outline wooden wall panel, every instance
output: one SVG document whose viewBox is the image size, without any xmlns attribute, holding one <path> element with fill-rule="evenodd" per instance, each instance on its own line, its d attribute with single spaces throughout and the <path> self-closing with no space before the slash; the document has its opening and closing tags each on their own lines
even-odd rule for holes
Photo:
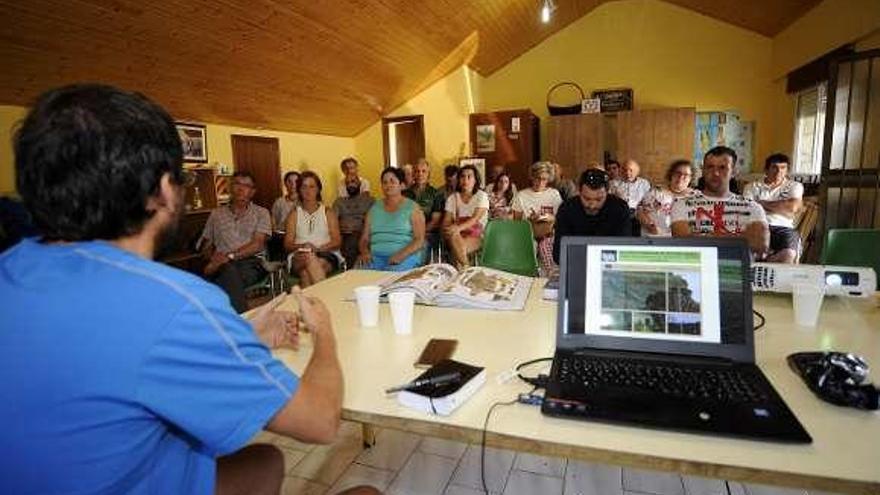
<svg viewBox="0 0 880 495">
<path fill-rule="evenodd" d="M 255 177 L 256 193 L 251 201 L 270 210 L 274 202 L 281 194 L 280 156 L 278 138 L 238 135 L 231 135 L 234 165 L 236 171 L 249 172 Z M 327 183 L 322 186 L 328 187 Z"/>
<path fill-rule="evenodd" d="M 111 2 L 54 0 L 0 0 L 0 14 L 3 20 L 3 41 L 0 45 L 0 104 L 30 105 L 35 97 L 47 89 L 76 82 L 98 81 L 138 91 L 156 100 L 178 119 L 286 131 L 353 136 L 464 63 L 486 77 L 607 0 L 556 0 L 557 9 L 549 25 L 538 20 L 540 2 L 536 0 L 304 1 L 256 0 L 115 0 Z M 816 4 L 819 0 L 669 0 L 674 3 L 771 37 Z"/>
<path fill-rule="evenodd" d="M 582 114 L 549 117 L 548 130 L 549 148 L 547 157 L 561 165 L 565 172 L 565 176 L 576 180 L 580 173 L 592 162 L 603 163 L 603 153 L 605 147 L 603 115 L 599 114 Z"/>
<path fill-rule="evenodd" d="M 617 114 L 617 142 L 618 158 L 621 162 L 630 158 L 635 159 L 641 166 L 641 175 L 653 183 L 662 183 L 666 167 L 672 161 L 680 158 L 691 159 L 694 147 L 695 123 L 695 108 L 676 108 L 674 109 L 664 109 L 621 112 Z"/>
</svg>

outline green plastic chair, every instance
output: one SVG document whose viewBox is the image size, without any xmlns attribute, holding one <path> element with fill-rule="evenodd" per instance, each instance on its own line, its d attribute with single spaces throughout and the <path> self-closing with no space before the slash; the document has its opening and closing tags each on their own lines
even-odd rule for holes
<svg viewBox="0 0 880 495">
<path fill-rule="evenodd" d="M 880 277 L 880 230 L 872 229 L 830 229 L 826 237 L 822 255 L 822 264 L 851 266 L 872 267 Z M 880 279 L 878 279 L 878 288 L 880 288 Z"/>
<path fill-rule="evenodd" d="M 478 261 L 479 265 L 512 273 L 532 277 L 537 276 L 538 269 L 531 225 L 528 221 L 520 220 L 493 220 L 488 223 L 484 236 L 481 251 Z"/>
</svg>

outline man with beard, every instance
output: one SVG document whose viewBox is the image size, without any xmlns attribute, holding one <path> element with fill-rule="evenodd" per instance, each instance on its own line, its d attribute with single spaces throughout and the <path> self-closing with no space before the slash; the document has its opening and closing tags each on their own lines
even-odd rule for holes
<svg viewBox="0 0 880 495">
<path fill-rule="evenodd" d="M 203 255 L 208 261 L 204 269 L 205 276 L 216 283 L 229 295 L 233 307 L 241 313 L 248 309 L 245 289 L 265 277 L 266 271 L 257 255 L 265 253 L 266 243 L 272 232 L 271 216 L 267 209 L 253 203 L 252 199 L 256 191 L 254 177 L 248 172 L 236 172 L 232 178 L 230 204 L 215 208 L 211 213 L 205 225 L 201 238 L 204 245 L 202 249 Z"/>
<path fill-rule="evenodd" d="M 373 204 L 374 200 L 369 191 L 361 190 L 361 179 L 356 175 L 347 175 L 344 179 L 346 194 L 338 197 L 333 204 L 333 208 L 338 218 L 342 244 L 340 250 L 346 262 L 348 267 L 354 267 L 358 254 L 358 245 L 367 212 Z"/>
<path fill-rule="evenodd" d="M 762 259 L 769 249 L 769 231 L 764 211 L 758 203 L 731 192 L 729 188 L 730 181 L 737 158 L 735 151 L 729 147 L 719 146 L 709 150 L 704 156 L 702 174 L 705 184 L 704 190 L 686 198 L 678 199 L 673 203 L 671 211 L 671 232 L 674 237 L 694 236 L 745 237 L 756 259 Z"/>
<path fill-rule="evenodd" d="M 618 197 L 609 194 L 609 175 L 602 169 L 589 169 L 580 174 L 578 195 L 572 197 L 561 204 L 556 215 L 556 228 L 553 249 L 553 258 L 558 264 L 561 240 L 564 236 L 631 236 L 631 218 L 629 208 L 626 202 Z"/>
<path fill-rule="evenodd" d="M 266 444 L 244 445 L 263 428 L 306 442 L 333 442 L 340 422 L 343 383 L 328 311 L 319 301 L 296 292 L 302 319 L 313 336 L 314 350 L 301 378 L 273 357 L 267 347 L 296 347 L 299 327 L 297 315 L 276 310 L 283 297 L 259 309 L 250 323 L 235 313 L 223 291 L 196 276 L 153 261 L 160 239 L 175 228 L 184 209 L 182 147 L 170 115 L 143 96 L 100 85 L 78 85 L 52 90 L 39 98 L 18 131 L 14 141 L 17 187 L 41 237 L 23 240 L 0 257 L 0 297 L 5 303 L 0 323 L 0 396 L 0 420 L 7 427 L 0 430 L 0 493 L 97 493 L 278 494 L 285 473 L 280 449 Z"/>
</svg>

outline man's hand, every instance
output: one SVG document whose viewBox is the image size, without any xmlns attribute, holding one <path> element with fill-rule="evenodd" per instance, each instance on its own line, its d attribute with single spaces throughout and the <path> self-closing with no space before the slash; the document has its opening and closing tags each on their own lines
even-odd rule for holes
<svg viewBox="0 0 880 495">
<path fill-rule="evenodd" d="M 405 258 L 406 257 L 400 253 L 402 252 L 397 252 L 395 253 L 389 257 L 388 262 L 391 265 L 397 265 L 401 263 Z"/>
<path fill-rule="evenodd" d="M 292 292 L 292 296 L 297 300 L 300 310 L 300 314 L 305 326 L 305 330 L 313 333 L 314 338 L 318 338 L 332 336 L 332 329 L 329 311 L 326 307 L 323 302 L 316 298 L 304 294 L 299 287 L 295 287 Z"/>
<path fill-rule="evenodd" d="M 287 294 L 282 294 L 259 308 L 251 320 L 252 327 L 257 335 L 264 344 L 271 349 L 282 348 L 299 349 L 299 322 L 295 312 L 277 310 L 278 306 L 284 302 Z"/>
<path fill-rule="evenodd" d="M 359 253 L 355 263 L 355 267 L 364 267 L 369 266 L 372 262 L 371 252 L 365 252 L 363 253 Z"/>
<path fill-rule="evenodd" d="M 204 273 L 207 275 L 212 275 L 218 271 L 220 267 L 230 261 L 226 254 L 219 251 L 215 250 L 209 260 L 204 269 Z"/>
</svg>

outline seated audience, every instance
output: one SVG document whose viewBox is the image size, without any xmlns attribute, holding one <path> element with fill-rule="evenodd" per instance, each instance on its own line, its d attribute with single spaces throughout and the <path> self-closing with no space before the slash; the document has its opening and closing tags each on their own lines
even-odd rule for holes
<svg viewBox="0 0 880 495">
<path fill-rule="evenodd" d="M 447 198 L 456 192 L 459 166 L 452 164 L 450 164 L 444 167 L 444 187 L 442 188 L 444 205 Z"/>
<path fill-rule="evenodd" d="M 425 233 L 425 222 L 423 213 L 415 202 L 402 195 L 404 174 L 399 168 L 387 167 L 382 172 L 380 176 L 383 194 L 383 200 L 375 202 L 368 212 L 365 220 L 364 229 L 360 240 L 358 264 L 369 269 L 389 271 L 406 271 L 420 265 L 422 258 Z"/>
<path fill-rule="evenodd" d="M 765 160 L 765 175 L 764 180 L 750 183 L 745 187 L 743 197 L 758 202 L 765 210 L 770 232 L 770 253 L 766 261 L 785 263 L 794 263 L 797 259 L 800 242 L 799 234 L 794 228 L 794 216 L 802 205 L 803 187 L 799 182 L 792 180 L 788 177 L 790 160 L 785 154 L 772 154 Z"/>
<path fill-rule="evenodd" d="M 266 274 L 261 261 L 257 256 L 264 253 L 267 240 L 272 233 L 270 215 L 268 210 L 251 202 L 256 190 L 253 176 L 248 172 L 240 172 L 233 174 L 232 180 L 230 204 L 215 208 L 211 213 L 205 225 L 201 238 L 203 244 L 202 253 L 208 261 L 204 268 L 204 275 L 221 287 L 229 295 L 233 307 L 240 312 L 248 310 L 245 288 L 261 280 Z"/>
<path fill-rule="evenodd" d="M 404 174 L 404 188 L 407 189 L 412 186 L 414 179 L 414 169 L 413 164 L 407 163 L 400 167 Z"/>
<path fill-rule="evenodd" d="M 549 184 L 549 187 L 555 188 L 559 193 L 563 201 L 577 194 L 577 187 L 572 179 L 566 178 L 564 172 L 563 167 L 558 163 L 553 163 L 553 175 Z"/>
<path fill-rule="evenodd" d="M 487 192 L 489 199 L 489 213 L 490 219 L 500 219 L 504 220 L 513 218 L 513 213 L 511 208 L 513 200 L 515 194 L 509 177 L 506 172 L 503 172 L 496 176 L 494 184 L 490 184 L 491 188 L 491 193 L 489 187 L 487 187 Z"/>
<path fill-rule="evenodd" d="M 300 198 L 300 205 L 288 216 L 284 241 L 285 249 L 292 254 L 292 272 L 297 273 L 301 286 L 306 287 L 324 280 L 329 274 L 338 270 L 343 260 L 338 250 L 341 245 L 340 231 L 336 213 L 333 209 L 326 208 L 321 199 L 322 185 L 319 177 L 313 172 L 307 171 L 300 176 L 298 193 Z"/>
<path fill-rule="evenodd" d="M 503 164 L 495 163 L 489 169 L 486 179 L 486 185 L 485 189 L 486 193 L 490 195 L 494 190 L 498 177 L 503 174 L 509 177 Z M 517 185 L 510 180 L 510 188 L 515 196 L 517 192 Z"/>
<path fill-rule="evenodd" d="M 547 275 L 553 272 L 555 265 L 552 254 L 554 234 L 554 225 L 558 208 L 563 202 L 557 189 L 548 186 L 554 170 L 552 162 L 536 162 L 530 167 L 531 187 L 518 192 L 513 202 L 512 207 L 514 218 L 528 220 L 531 224 L 535 239 L 537 243 L 537 252 L 543 275 Z"/>
<path fill-rule="evenodd" d="M 641 228 L 641 235 L 646 236 L 658 236 L 667 237 L 671 236 L 671 210 L 673 202 L 677 199 L 689 197 L 694 194 L 694 190 L 689 186 L 693 173 L 693 166 L 689 160 L 676 160 L 669 165 L 665 174 L 666 186 L 658 186 L 651 189 L 643 198 L 636 211 Z"/>
<path fill-rule="evenodd" d="M 361 191 L 359 176 L 345 177 L 346 196 L 337 198 L 332 206 L 337 216 L 341 238 L 341 253 L 348 267 L 353 267 L 357 260 L 360 237 L 362 233 L 365 219 L 367 212 L 374 203 L 374 199 L 369 191 Z"/>
<path fill-rule="evenodd" d="M 769 248 L 769 233 L 763 209 L 757 203 L 730 192 L 729 187 L 730 180 L 737 157 L 735 151 L 727 147 L 719 146 L 709 150 L 703 158 L 703 177 L 705 181 L 705 190 L 686 198 L 675 200 L 671 212 L 671 229 L 673 236 L 691 236 L 695 235 L 714 236 L 734 236 L 746 238 L 751 250 L 757 259 L 762 259 Z"/>
<path fill-rule="evenodd" d="M 621 179 L 620 163 L 616 160 L 612 159 L 607 161 L 603 169 L 606 170 L 609 176 L 609 181 L 615 181 Z"/>
<path fill-rule="evenodd" d="M 296 346 L 299 329 L 297 314 L 276 310 L 281 298 L 259 310 L 250 322 L 239 316 L 219 289 L 200 278 L 152 260 L 164 239 L 176 229 L 184 211 L 183 149 L 173 121 L 164 110 L 142 96 L 99 85 L 77 85 L 49 91 L 35 102 L 15 138 L 15 162 L 19 190 L 42 238 L 24 240 L 0 257 L 0 298 L 5 302 L 0 327 L 3 373 L 0 418 L 7 427 L 0 434 L 0 452 L 3 462 L 0 493 L 141 493 L 146 494 L 279 493 L 285 472 L 282 451 L 270 444 L 247 444 L 263 428 L 305 442 L 333 442 L 340 423 L 343 383 L 329 312 L 320 301 L 296 292 L 302 319 L 312 335 L 314 347 L 301 378 L 272 356 L 268 348 Z"/>
<path fill-rule="evenodd" d="M 609 175 L 604 170 L 588 169 L 579 176 L 579 194 L 567 200 L 560 206 L 556 216 L 555 235 L 553 247 L 553 258 L 558 264 L 561 241 L 565 236 L 631 236 L 630 212 L 626 202 L 618 197 L 608 193 Z"/>
<path fill-rule="evenodd" d="M 346 181 L 346 178 L 351 178 L 352 183 L 356 177 L 360 184 L 360 191 L 363 192 L 370 191 L 370 185 L 369 180 L 358 175 L 358 163 L 356 159 L 352 157 L 348 157 L 341 161 L 340 166 L 343 176 L 338 185 L 337 193 L 339 197 L 347 197 L 348 193 L 345 185 Z"/>
<path fill-rule="evenodd" d="M 632 236 L 639 236 L 641 229 L 638 219 L 635 215 L 635 211 L 644 196 L 651 188 L 651 184 L 646 179 L 639 177 L 640 168 L 638 163 L 632 159 L 628 159 L 621 168 L 621 175 L 620 179 L 610 181 L 610 193 L 616 195 L 628 203 L 632 217 Z"/>
<path fill-rule="evenodd" d="M 299 204 L 298 192 L 298 183 L 300 175 L 298 171 L 288 171 L 283 177 L 283 181 L 287 194 L 276 199 L 272 207 L 271 212 L 274 231 L 283 231 L 285 227 L 287 217 L 292 210 Z"/>
<path fill-rule="evenodd" d="M 488 220 L 488 212 L 489 204 L 488 195 L 480 189 L 480 178 L 479 173 L 473 165 L 465 165 L 459 169 L 456 182 L 458 191 L 446 199 L 445 209 L 446 213 L 443 222 L 445 239 L 452 255 L 452 261 L 459 268 L 469 266 L 468 255 L 479 249 L 481 245 L 484 228 Z"/>
<path fill-rule="evenodd" d="M 445 199 L 442 192 L 431 185 L 429 181 L 430 177 L 430 164 L 422 157 L 415 165 L 413 173 L 413 184 L 402 192 L 404 196 L 416 202 L 424 215 L 426 248 L 425 253 L 426 260 L 431 257 L 432 253 L 439 250 L 443 211 L 445 204 Z"/>
</svg>

